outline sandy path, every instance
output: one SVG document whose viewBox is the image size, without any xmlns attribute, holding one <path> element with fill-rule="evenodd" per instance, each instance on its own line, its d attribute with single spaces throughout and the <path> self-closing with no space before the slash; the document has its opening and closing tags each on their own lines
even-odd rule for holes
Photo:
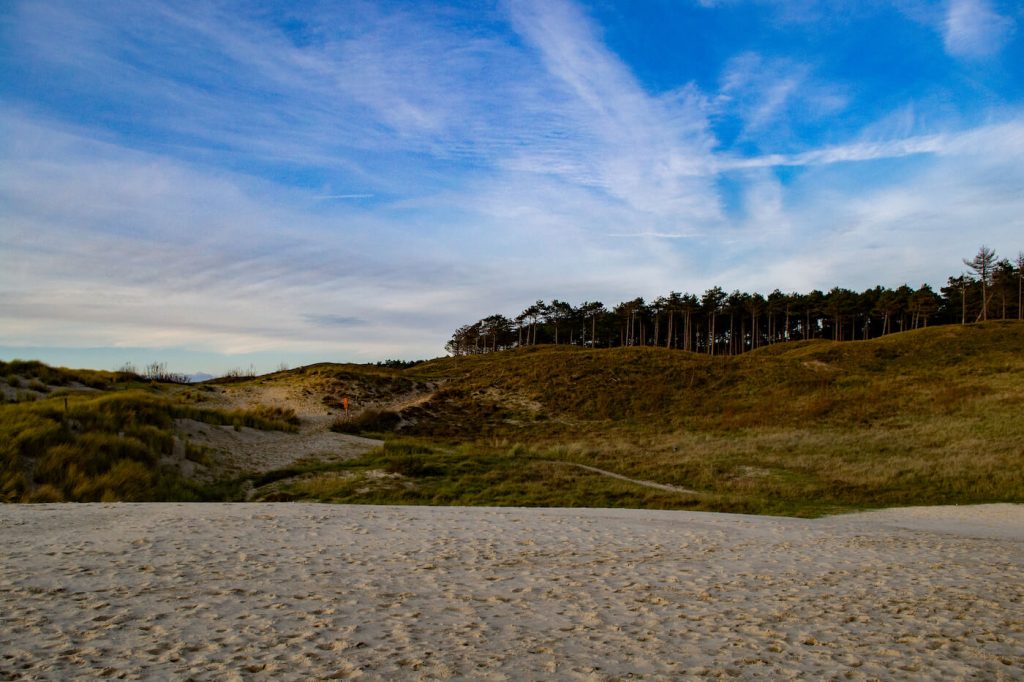
<svg viewBox="0 0 1024 682">
<path fill-rule="evenodd" d="M 239 504 L 231 505 L 115 505 L 0 506 L 0 679 L 130 678 L 219 680 L 360 677 L 367 679 L 794 679 L 1010 680 L 1024 678 L 1024 506 L 1003 505 L 887 511 L 813 521 L 712 514 L 626 510 L 490 509 Z"/>
<path fill-rule="evenodd" d="M 700 495 L 701 492 L 669 484 L 658 483 L 654 481 L 639 479 L 635 479 L 619 474 L 587 465 L 570 462 L 558 462 L 552 461 L 552 463 L 562 463 L 612 478 L 635 484 L 644 487 L 666 491 L 695 495 Z"/>
</svg>

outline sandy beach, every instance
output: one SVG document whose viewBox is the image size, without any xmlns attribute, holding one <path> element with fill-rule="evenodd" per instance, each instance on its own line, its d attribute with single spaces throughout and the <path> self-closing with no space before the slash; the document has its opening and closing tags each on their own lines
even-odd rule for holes
<svg viewBox="0 0 1024 682">
<path fill-rule="evenodd" d="M 333 679 L 672 679 L 1024 680 L 1024 505 L 996 505 L 889 510 L 814 520 L 681 512 L 591 509 L 509 509 L 340 506 L 296 504 L 116 504 L 0 506 L 0 679 Z"/>
</svg>

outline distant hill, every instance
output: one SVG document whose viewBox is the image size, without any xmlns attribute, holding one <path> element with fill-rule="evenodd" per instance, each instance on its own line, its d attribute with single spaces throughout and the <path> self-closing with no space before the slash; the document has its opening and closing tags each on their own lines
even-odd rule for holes
<svg viewBox="0 0 1024 682">
<path fill-rule="evenodd" d="M 861 342 L 810 341 L 775 344 L 739 356 L 714 357 L 658 348 L 584 349 L 543 345 L 487 354 L 434 360 L 408 367 L 320 364 L 248 379 L 213 380 L 201 394 L 188 387 L 157 387 L 170 406 L 201 396 L 211 409 L 278 410 L 301 423 L 293 442 L 324 443 L 323 429 L 384 439 L 386 445 L 359 457 L 329 457 L 310 444 L 309 453 L 276 470 L 243 467 L 212 496 L 237 498 L 242 485 L 254 499 L 316 499 L 355 502 L 623 506 L 708 509 L 809 515 L 886 505 L 1024 501 L 1024 323 L 1002 322 L 923 329 Z M 4 406 L 6 430 L 12 434 L 11 411 L 26 409 L 20 404 Z M 116 383 L 90 390 L 117 391 Z"/>
<path fill-rule="evenodd" d="M 693 430 L 732 430 L 761 428 L 881 425 L 896 419 L 926 418 L 965 411 L 1003 395 L 1016 396 L 1024 383 L 1011 381 L 1024 373 L 1024 324 L 1010 322 L 925 329 L 862 342 L 806 341 L 771 345 L 740 356 L 713 357 L 649 347 L 584 350 L 563 346 L 534 346 L 512 351 L 430 361 L 403 374 L 441 387 L 424 400 L 394 408 L 401 418 L 393 428 L 400 432 L 465 439 L 483 436 L 583 436 L 588 429 Z"/>
</svg>

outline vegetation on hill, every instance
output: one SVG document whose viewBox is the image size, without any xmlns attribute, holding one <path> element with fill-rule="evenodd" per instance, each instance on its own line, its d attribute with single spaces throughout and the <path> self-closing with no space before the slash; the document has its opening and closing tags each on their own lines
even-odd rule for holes
<svg viewBox="0 0 1024 682">
<path fill-rule="evenodd" d="M 115 387 L 119 382 L 124 383 L 139 379 L 134 375 L 130 375 L 119 372 L 110 372 L 99 370 L 74 370 L 63 368 L 54 368 L 36 360 L 28 361 L 15 360 L 8 362 L 0 361 L 0 377 L 12 388 L 30 388 L 37 391 L 46 391 L 51 387 L 61 387 L 78 386 L 97 389 L 107 389 Z"/>
<path fill-rule="evenodd" d="M 360 503 L 621 506 L 811 515 L 879 506 L 1024 501 L 1024 323 L 1007 321 L 932 327 L 855 343 L 812 340 L 770 344 L 739 356 L 714 356 L 649 346 L 598 349 L 549 344 L 530 345 L 508 352 L 444 358 L 404 367 L 323 364 L 206 386 L 209 391 L 233 390 L 262 404 L 284 389 L 322 407 L 322 420 L 337 419 L 337 430 L 384 438 L 383 447 L 345 462 L 312 457 L 278 470 L 243 473 L 214 487 L 199 484 L 162 465 L 175 447 L 174 418 L 290 429 L 288 410 L 264 406 L 262 415 L 204 409 L 199 388 L 126 381 L 104 374 L 94 377 L 104 390 L 86 388 L 87 372 L 60 388 L 52 375 L 37 400 L 0 405 L 0 489 L 5 500 L 90 499 L 302 499 Z M 353 409 L 345 415 L 339 402 L 347 396 Z"/>
<path fill-rule="evenodd" d="M 175 438 L 174 420 L 191 419 L 211 424 L 242 426 L 264 429 L 295 430 L 293 416 L 282 410 L 234 411 L 204 409 L 188 404 L 190 393 L 167 393 L 159 383 L 134 381 L 131 377 L 114 373 L 54 369 L 34 362 L 0 363 L 7 385 L 23 383 L 27 375 L 39 390 L 32 392 L 27 400 L 16 400 L 0 406 L 0 500 L 8 502 L 208 500 L 212 495 L 194 481 L 186 479 L 169 461 L 176 455 L 198 461 L 204 457 L 203 451 Z"/>
<path fill-rule="evenodd" d="M 815 341 L 773 345 L 741 356 L 715 357 L 650 348 L 591 350 L 552 345 L 522 348 L 516 351 L 437 360 L 414 368 L 420 379 L 443 383 L 430 399 L 386 416 L 375 410 L 366 430 L 395 429 L 398 438 L 376 455 L 345 465 L 345 476 L 306 473 L 290 487 L 277 485 L 276 498 L 328 499 L 337 501 L 493 504 L 587 504 L 700 509 L 813 515 L 839 510 L 892 505 L 1024 501 L 1024 419 L 1024 325 L 1008 322 L 926 329 L 855 344 Z M 387 471 L 393 447 L 417 449 L 427 475 L 366 478 L 353 473 Z M 675 486 L 695 493 L 671 493 L 610 478 L 575 466 L 581 463 L 631 478 Z"/>
</svg>

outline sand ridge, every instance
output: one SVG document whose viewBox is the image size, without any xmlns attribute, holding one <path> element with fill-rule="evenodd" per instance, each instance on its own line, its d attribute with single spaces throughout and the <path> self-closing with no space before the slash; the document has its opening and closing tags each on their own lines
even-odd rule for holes
<svg viewBox="0 0 1024 682">
<path fill-rule="evenodd" d="M 1024 679 L 1024 505 L 892 510 L 813 520 L 683 512 L 592 509 L 515 509 L 342 506 L 303 504 L 18 505 L 0 507 L 0 679 L 141 678 L 152 679 L 537 679 Z"/>
</svg>

